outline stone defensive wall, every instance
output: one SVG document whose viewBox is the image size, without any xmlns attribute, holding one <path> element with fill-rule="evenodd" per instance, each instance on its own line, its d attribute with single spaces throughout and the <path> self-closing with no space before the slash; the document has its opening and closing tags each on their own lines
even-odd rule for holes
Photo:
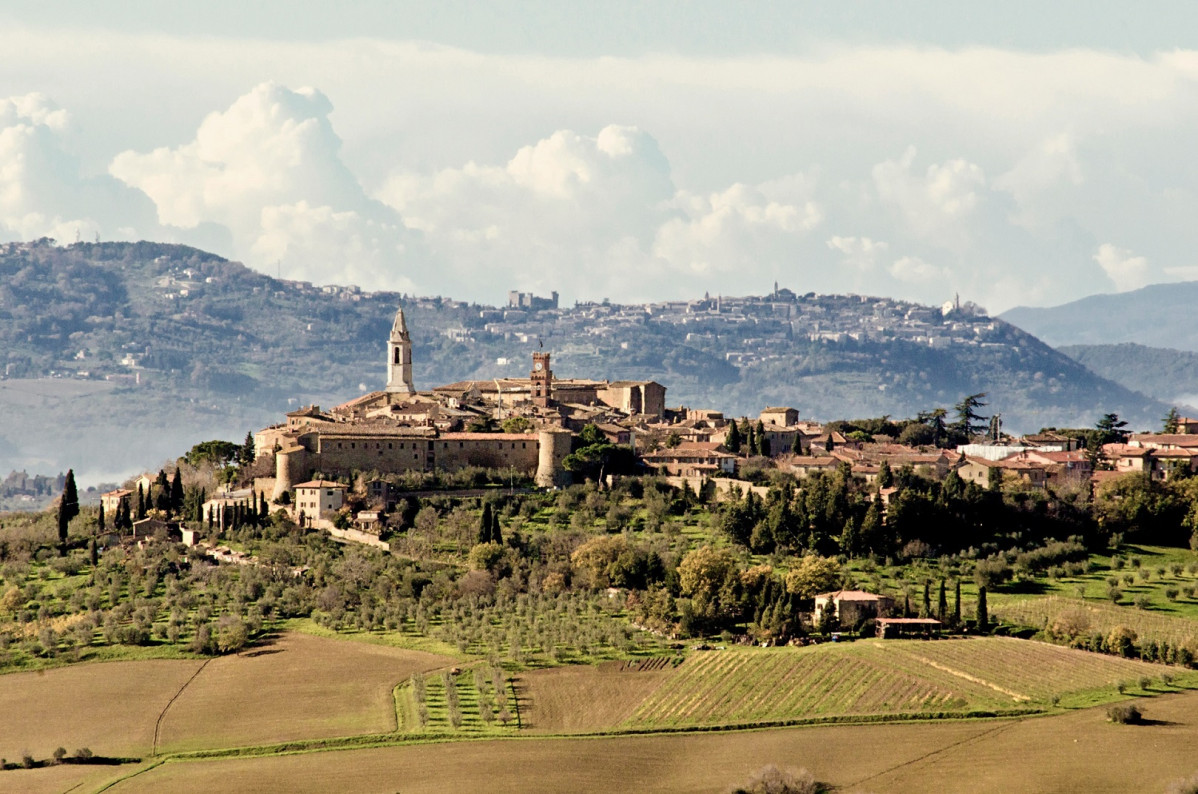
<svg viewBox="0 0 1198 794">
<path fill-rule="evenodd" d="M 356 471 L 377 471 L 384 473 L 455 471 L 470 467 L 514 470 L 526 475 L 540 474 L 557 484 L 561 478 L 561 461 L 569 451 L 570 434 L 552 431 L 535 434 L 500 433 L 445 433 L 435 437 L 414 436 L 397 428 L 394 432 L 376 429 L 366 432 L 343 429 L 313 431 L 299 436 L 297 444 L 279 450 L 276 454 L 276 480 L 273 493 L 275 498 L 319 472 L 328 477 L 345 477 Z M 542 444 L 547 447 L 546 454 L 541 453 Z"/>
</svg>

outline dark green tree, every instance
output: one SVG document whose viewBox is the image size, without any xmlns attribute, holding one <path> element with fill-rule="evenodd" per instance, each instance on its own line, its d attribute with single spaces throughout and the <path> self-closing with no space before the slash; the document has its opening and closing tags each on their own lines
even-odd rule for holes
<svg viewBox="0 0 1198 794">
<path fill-rule="evenodd" d="M 1171 407 L 1163 420 L 1162 432 L 1168 434 L 1174 434 L 1178 432 L 1180 416 L 1176 407 Z"/>
<path fill-rule="evenodd" d="M 254 461 L 256 452 L 255 447 L 255 443 L 252 431 L 247 431 L 246 437 L 238 452 L 238 465 L 244 468 L 248 466 Z"/>
<path fill-rule="evenodd" d="M 888 461 L 884 460 L 879 465 L 877 481 L 880 488 L 887 488 L 892 486 L 894 480 L 892 471 Z"/>
<path fill-rule="evenodd" d="M 955 596 L 954 601 L 953 624 L 955 627 L 959 627 L 962 621 L 961 588 L 961 583 L 960 579 L 955 579 Z"/>
<path fill-rule="evenodd" d="M 1115 443 L 1122 443 L 1126 441 L 1129 432 L 1124 429 L 1128 423 L 1120 419 L 1116 413 L 1106 413 L 1095 425 L 1100 444 Z"/>
<path fill-rule="evenodd" d="M 759 440 L 752 425 L 749 425 L 747 432 L 747 445 L 748 451 L 751 456 L 756 456 L 760 454 Z"/>
<path fill-rule="evenodd" d="M 947 621 L 947 602 L 946 585 L 945 581 L 942 577 L 939 582 L 936 618 L 943 623 Z"/>
<path fill-rule="evenodd" d="M 490 501 L 484 501 L 480 518 L 478 536 L 478 543 L 486 543 L 490 542 L 491 538 L 493 519 L 493 511 Z"/>
<path fill-rule="evenodd" d="M 181 514 L 184 507 L 185 496 L 180 469 L 176 467 L 170 486 L 170 510 L 172 513 Z"/>
<path fill-rule="evenodd" d="M 144 493 L 142 484 L 139 481 L 138 486 L 137 497 L 136 520 L 141 520 L 145 518 L 148 510 L 148 496 Z"/>
<path fill-rule="evenodd" d="M 986 396 L 985 392 L 966 396 L 954 406 L 957 418 L 953 424 L 952 429 L 959 434 L 964 436 L 966 440 L 982 433 L 987 427 L 987 417 L 979 413 L 978 409 L 986 407 L 987 403 L 982 401 Z"/>
<path fill-rule="evenodd" d="M 977 614 L 977 623 L 979 632 L 983 633 L 987 632 L 989 621 L 988 614 L 986 586 L 978 586 Z"/>
<path fill-rule="evenodd" d="M 79 514 L 79 503 L 77 489 L 72 468 L 67 473 L 57 515 L 57 527 L 59 542 L 59 553 L 65 555 L 68 536 L 69 522 Z"/>
<path fill-rule="evenodd" d="M 802 431 L 795 431 L 794 438 L 792 443 L 791 452 L 796 455 L 803 455 L 804 453 L 802 442 L 803 436 Z"/>
<path fill-rule="evenodd" d="M 919 422 L 928 426 L 931 430 L 931 436 L 930 443 L 938 448 L 943 447 L 948 439 L 948 429 L 946 421 L 947 411 L 941 407 L 928 412 L 920 412 L 917 417 Z"/>
<path fill-rule="evenodd" d="M 926 618 L 930 618 L 932 613 L 931 607 L 930 586 L 930 581 L 925 579 L 923 586 L 923 597 L 921 609 L 921 617 Z"/>
<path fill-rule="evenodd" d="M 742 440 L 738 425 L 735 421 L 730 421 L 727 435 L 724 444 L 728 451 L 735 454 L 739 454 L 741 450 Z"/>
</svg>

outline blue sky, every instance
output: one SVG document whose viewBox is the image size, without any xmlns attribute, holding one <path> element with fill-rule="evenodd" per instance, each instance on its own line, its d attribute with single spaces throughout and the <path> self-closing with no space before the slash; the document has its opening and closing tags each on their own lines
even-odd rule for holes
<svg viewBox="0 0 1198 794">
<path fill-rule="evenodd" d="M 39 3 L 9 0 L 0 11 L 0 239 L 161 239 L 197 245 L 283 276 L 497 302 L 509 288 L 558 291 L 572 299 L 638 300 L 764 291 L 776 280 L 799 291 L 882 293 L 937 303 L 957 292 L 996 311 L 1018 304 L 1056 304 L 1088 294 L 1198 277 L 1196 168 L 1189 153 L 1198 115 L 1197 11 L 1192 4 L 1060 3 L 404 3 Z"/>
</svg>

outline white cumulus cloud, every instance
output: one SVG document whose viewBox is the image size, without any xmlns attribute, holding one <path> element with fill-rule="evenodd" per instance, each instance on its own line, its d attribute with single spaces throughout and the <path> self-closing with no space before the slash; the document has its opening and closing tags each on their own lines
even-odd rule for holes
<svg viewBox="0 0 1198 794">
<path fill-rule="evenodd" d="M 321 92 L 310 88 L 291 89 L 269 82 L 258 85 L 223 111 L 211 113 L 201 122 L 193 140 L 175 148 L 161 147 L 145 153 L 126 151 L 113 158 L 109 173 L 152 198 L 161 223 L 186 229 L 212 223 L 229 231 L 233 255 L 249 264 L 273 271 L 279 261 L 286 276 L 322 282 L 352 280 L 371 288 L 404 288 L 413 284 L 409 273 L 424 263 L 412 254 L 413 236 L 394 212 L 368 197 L 340 157 L 340 141 L 329 120 L 333 105 Z"/>
<path fill-rule="evenodd" d="M 77 160 L 67 152 L 66 140 L 72 126 L 70 115 L 42 94 L 32 93 L 0 100 L 0 238 L 27 239 L 48 236 L 66 242 L 99 234 L 109 237 L 128 237 L 137 234 L 136 226 L 145 234 L 154 226 L 144 199 L 108 177 L 82 178 Z"/>
<path fill-rule="evenodd" d="M 1136 289 L 1143 286 L 1147 283 L 1149 271 L 1147 257 L 1138 256 L 1129 250 L 1123 249 L 1109 243 L 1100 245 L 1093 258 L 1107 275 L 1120 292 Z"/>
</svg>

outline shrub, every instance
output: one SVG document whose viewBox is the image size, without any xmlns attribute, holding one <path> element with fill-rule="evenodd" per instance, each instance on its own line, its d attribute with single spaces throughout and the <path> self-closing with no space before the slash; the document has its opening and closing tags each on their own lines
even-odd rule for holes
<svg viewBox="0 0 1198 794">
<path fill-rule="evenodd" d="M 53 755 L 54 761 L 57 763 L 61 763 L 66 756 L 67 752 L 65 748 L 60 746 L 54 750 Z"/>
<path fill-rule="evenodd" d="M 1109 720 L 1118 724 L 1136 725 L 1143 723 L 1143 713 L 1135 704 L 1117 704 L 1109 708 L 1107 712 Z"/>
<path fill-rule="evenodd" d="M 746 784 L 733 789 L 734 794 L 818 794 L 826 789 L 817 782 L 808 770 L 782 769 L 770 764 L 755 772 Z"/>
<path fill-rule="evenodd" d="M 1164 590 L 1165 597 L 1171 601 L 1175 601 L 1178 597 L 1180 592 L 1178 588 L 1174 587 L 1169 587 Z"/>
<path fill-rule="evenodd" d="M 1176 780 L 1169 784 L 1165 791 L 1165 794 L 1198 794 L 1198 773 L 1194 773 L 1188 777 Z"/>
</svg>

